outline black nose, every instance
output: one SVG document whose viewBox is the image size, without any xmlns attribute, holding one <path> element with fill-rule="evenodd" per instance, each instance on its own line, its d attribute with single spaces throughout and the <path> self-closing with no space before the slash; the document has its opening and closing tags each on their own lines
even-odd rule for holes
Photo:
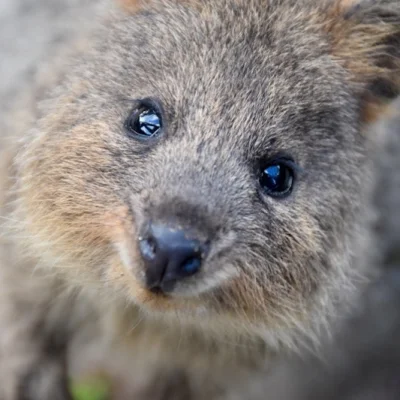
<svg viewBox="0 0 400 400">
<path fill-rule="evenodd" d="M 200 270 L 204 256 L 205 248 L 198 240 L 187 237 L 185 231 L 162 225 L 151 225 L 148 234 L 144 237 L 140 239 L 140 250 L 146 265 L 146 282 L 149 289 L 156 292 L 159 291 L 166 293 L 172 291 L 177 281 L 195 274 Z"/>
</svg>

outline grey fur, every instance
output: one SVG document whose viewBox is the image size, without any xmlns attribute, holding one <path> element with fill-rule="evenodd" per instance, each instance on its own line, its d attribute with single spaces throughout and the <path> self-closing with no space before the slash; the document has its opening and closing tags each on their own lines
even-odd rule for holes
<svg viewBox="0 0 400 400">
<path fill-rule="evenodd" d="M 350 313 L 332 343 L 328 344 L 323 352 L 323 357 L 307 357 L 301 360 L 293 358 L 282 363 L 272 376 L 267 372 L 254 376 L 246 386 L 235 387 L 231 399 L 262 400 L 268 392 L 268 399 L 275 400 L 354 399 L 361 400 L 378 399 L 387 400 L 398 399 L 400 395 L 399 379 L 400 365 L 399 331 L 400 327 L 400 258 L 399 254 L 400 242 L 400 188 L 398 171 L 400 167 L 400 100 L 396 100 L 391 116 L 385 118 L 371 130 L 381 138 L 381 147 L 374 157 L 376 170 L 374 189 L 370 198 L 374 217 L 371 221 L 371 235 L 368 248 L 359 256 L 358 263 L 367 264 L 379 274 L 360 298 L 358 307 Z"/>
<path fill-rule="evenodd" d="M 371 39 L 368 76 L 359 76 L 356 68 L 346 68 L 350 50 L 334 54 L 335 27 L 345 20 L 344 14 L 331 11 L 336 2 L 303 0 L 200 2 L 196 5 L 157 0 L 132 16 L 115 10 L 77 52 L 73 65 L 62 62 L 36 91 L 53 88 L 34 112 L 27 111 L 20 126 L 18 114 L 11 119 L 4 180 L 3 224 L 4 242 L 0 251 L 0 325 L 11 327 L 0 336 L 0 370 L 5 400 L 21 399 L 22 379 L 57 359 L 62 366 L 69 341 L 86 318 L 99 334 L 113 338 L 114 355 L 130 365 L 146 361 L 187 373 L 194 396 L 209 398 L 235 379 L 246 379 L 248 373 L 288 351 L 297 351 L 305 345 L 316 345 L 340 305 L 353 296 L 358 275 L 365 277 L 365 270 L 353 268 L 353 255 L 363 231 L 363 208 L 370 181 L 369 153 L 373 140 L 365 132 L 362 118 L 367 87 L 375 98 L 397 90 L 396 63 L 380 58 L 384 79 L 378 74 L 375 43 Z M 143 266 L 137 252 L 137 237 L 147 220 L 172 221 L 195 231 L 200 238 L 212 238 L 211 251 L 200 274 L 178 284 L 170 300 L 154 296 L 143 290 Z M 262 195 L 256 182 L 260 160 L 283 153 L 293 158 L 300 168 L 292 196 L 281 201 Z M 166 131 L 152 146 L 131 139 L 123 127 L 135 99 L 149 97 L 159 98 L 165 111 Z M 355 12 L 350 23 L 376 25 L 375 12 L 388 28 L 383 37 L 387 52 L 396 44 L 400 11 L 397 2 L 382 1 L 381 7 Z M 47 384 L 50 393 L 65 379 L 58 375 Z M 383 83 L 392 90 L 377 91 L 376 82 Z M 28 391 L 28 400 L 47 397 Z M 58 346 L 45 353 L 55 336 Z M 210 393 L 201 390 L 207 382 Z M 133 342 L 124 339 L 132 332 Z"/>
</svg>

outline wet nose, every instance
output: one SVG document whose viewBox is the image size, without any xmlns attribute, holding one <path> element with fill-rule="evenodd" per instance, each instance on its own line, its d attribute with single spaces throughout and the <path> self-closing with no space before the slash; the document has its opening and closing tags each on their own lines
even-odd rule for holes
<svg viewBox="0 0 400 400">
<path fill-rule="evenodd" d="M 145 263 L 147 288 L 155 292 L 171 292 L 178 281 L 197 273 L 201 268 L 206 246 L 202 245 L 200 241 L 190 238 L 184 230 L 162 225 L 151 225 L 147 235 L 139 239 L 139 245 L 142 257 Z"/>
</svg>

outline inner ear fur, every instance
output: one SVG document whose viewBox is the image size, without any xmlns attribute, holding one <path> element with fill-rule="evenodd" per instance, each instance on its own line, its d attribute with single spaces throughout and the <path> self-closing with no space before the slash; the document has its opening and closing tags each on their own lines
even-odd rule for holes
<svg viewBox="0 0 400 400">
<path fill-rule="evenodd" d="M 325 26 L 331 41 L 331 51 L 336 60 L 349 72 L 352 80 L 365 103 L 365 120 L 372 120 L 376 119 L 389 101 L 399 95 L 400 91 L 400 0 L 335 0 L 333 6 L 328 13 L 328 18 Z"/>
</svg>

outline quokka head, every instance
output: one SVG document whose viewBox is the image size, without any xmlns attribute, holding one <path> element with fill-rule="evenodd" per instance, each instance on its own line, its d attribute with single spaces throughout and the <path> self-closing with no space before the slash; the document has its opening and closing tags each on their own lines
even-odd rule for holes
<svg viewBox="0 0 400 400">
<path fill-rule="evenodd" d="M 117 12 L 104 25 L 91 48 L 68 73 L 68 78 L 45 109 L 43 117 L 27 138 L 17 162 L 20 229 L 30 233 L 26 242 L 29 249 L 71 279 L 91 284 L 102 292 L 116 294 L 151 313 L 203 325 L 208 322 L 224 329 L 229 325 L 248 331 L 279 332 L 283 336 L 311 321 L 320 320 L 351 278 L 352 241 L 357 229 L 357 216 L 368 181 L 368 139 L 362 128 L 383 112 L 389 100 L 398 93 L 400 81 L 400 8 L 397 1 L 226 0 L 216 1 L 151 1 L 144 4 L 130 0 L 123 2 L 127 10 Z"/>
</svg>

